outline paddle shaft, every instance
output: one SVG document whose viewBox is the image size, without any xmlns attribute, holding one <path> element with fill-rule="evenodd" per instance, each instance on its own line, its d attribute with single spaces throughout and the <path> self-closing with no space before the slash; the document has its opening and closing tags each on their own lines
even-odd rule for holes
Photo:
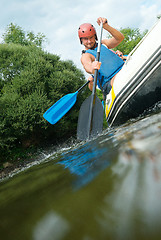
<svg viewBox="0 0 161 240">
<path fill-rule="evenodd" d="M 79 92 L 91 81 L 87 81 L 86 83 L 77 90 L 77 92 Z"/>
<path fill-rule="evenodd" d="M 98 73 L 98 69 L 96 69 L 94 73 L 94 79 L 92 93 L 91 97 L 91 101 L 89 113 L 88 129 L 87 137 L 88 135 L 88 139 L 90 137 L 90 133 L 92 128 L 92 124 L 93 110 L 94 104 L 95 106 L 96 92 L 97 81 Z M 99 61 L 100 57 L 101 44 L 102 36 L 103 28 L 103 24 L 101 21 L 100 28 L 100 38 L 98 44 L 96 59 L 96 61 Z"/>
</svg>

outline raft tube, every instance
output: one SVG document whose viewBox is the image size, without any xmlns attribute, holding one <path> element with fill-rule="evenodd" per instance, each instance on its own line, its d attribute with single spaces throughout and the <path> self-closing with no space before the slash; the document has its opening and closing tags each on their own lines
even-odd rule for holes
<svg viewBox="0 0 161 240">
<path fill-rule="evenodd" d="M 161 38 L 160 40 L 161 32 L 161 18 L 153 27 L 144 37 L 128 56 L 126 62 L 120 72 L 116 75 L 113 86 L 110 92 L 106 97 L 105 112 L 107 121 L 110 126 L 114 126 L 119 125 L 124 123 L 128 120 L 132 118 L 136 118 L 146 110 L 161 100 Z"/>
</svg>

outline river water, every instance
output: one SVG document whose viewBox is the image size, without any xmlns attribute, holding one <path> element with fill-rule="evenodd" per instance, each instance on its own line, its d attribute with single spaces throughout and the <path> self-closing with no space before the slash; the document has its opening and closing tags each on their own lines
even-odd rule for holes
<svg viewBox="0 0 161 240">
<path fill-rule="evenodd" d="M 87 142 L 74 142 L 56 151 L 51 149 L 47 152 L 42 154 L 41 159 L 31 166 L 8 178 L 0 182 L 0 239 L 5 240 L 97 240 L 140 240 L 161 240 L 161 110 L 160 112 L 161 104 L 158 104 L 155 108 L 148 112 L 146 116 L 142 116 L 121 126 L 105 130 L 100 136 Z"/>
</svg>

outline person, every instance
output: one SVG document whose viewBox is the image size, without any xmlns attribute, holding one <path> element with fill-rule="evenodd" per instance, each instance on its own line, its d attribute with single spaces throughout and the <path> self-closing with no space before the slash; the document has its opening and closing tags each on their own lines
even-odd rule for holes
<svg viewBox="0 0 161 240">
<path fill-rule="evenodd" d="M 104 95 L 108 94 L 110 91 L 112 87 L 115 76 L 121 69 L 124 63 L 124 62 L 121 58 L 122 53 L 119 51 L 115 53 L 113 52 L 112 48 L 116 47 L 117 46 L 123 41 L 124 37 L 122 33 L 109 25 L 107 19 L 105 18 L 99 17 L 97 20 L 98 25 L 100 25 L 102 21 L 103 25 L 103 28 L 107 31 L 112 35 L 112 38 L 108 39 L 103 39 L 101 43 L 100 62 L 96 61 L 95 60 L 97 53 L 97 34 L 95 29 L 93 25 L 89 23 L 87 23 L 81 24 L 78 30 L 78 34 L 80 41 L 80 43 L 84 45 L 85 49 L 82 51 L 81 62 L 84 68 L 87 73 L 91 74 L 92 75 L 88 78 L 89 82 L 89 88 L 92 92 L 93 86 L 93 76 L 95 69 L 98 69 L 98 75 L 97 84 L 99 88 L 103 91 Z"/>
</svg>

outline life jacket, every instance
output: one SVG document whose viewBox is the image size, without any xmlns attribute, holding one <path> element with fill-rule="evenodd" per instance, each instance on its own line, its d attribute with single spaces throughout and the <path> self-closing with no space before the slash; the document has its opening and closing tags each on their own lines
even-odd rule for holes
<svg viewBox="0 0 161 240">
<path fill-rule="evenodd" d="M 121 69 L 124 63 L 124 61 L 117 55 L 112 51 L 107 48 L 107 47 L 102 44 L 101 43 L 100 60 L 98 60 L 102 63 L 100 68 L 98 71 L 98 75 L 97 84 L 99 88 L 102 88 L 106 82 L 111 80 L 115 74 L 119 72 Z M 96 59 L 97 51 L 97 47 L 93 49 L 89 49 L 85 51 L 85 53 L 89 53 L 93 55 Z M 101 84 L 102 86 L 99 85 Z"/>
</svg>

